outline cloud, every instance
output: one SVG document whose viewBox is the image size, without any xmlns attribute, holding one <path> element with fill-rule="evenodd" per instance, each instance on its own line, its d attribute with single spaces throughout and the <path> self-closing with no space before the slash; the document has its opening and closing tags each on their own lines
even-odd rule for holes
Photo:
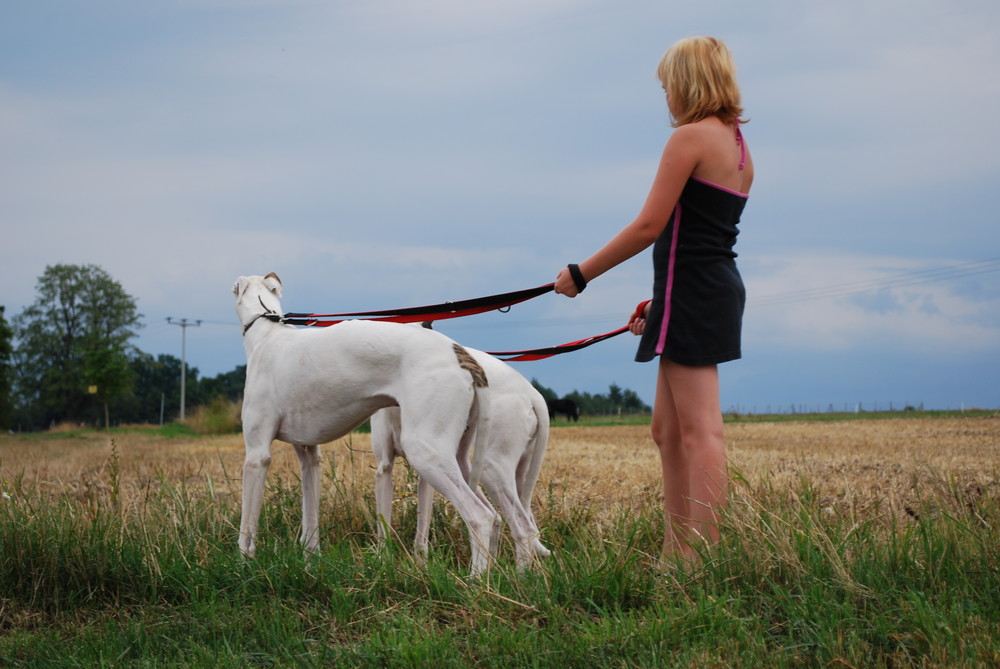
<svg viewBox="0 0 1000 669">
<path fill-rule="evenodd" d="M 984 133 L 962 119 L 972 110 L 996 108 L 1000 100 L 1000 84 L 992 70 L 1000 57 L 1000 17 L 980 2 L 950 4 L 888 2 L 872 3 L 851 2 L 804 6 L 784 32 L 785 38 L 748 45 L 760 64 L 744 87 L 750 94 L 751 116 L 768 130 L 767 151 L 771 158 L 764 176 L 786 188 L 802 189 L 832 197 L 910 192 L 945 181 L 956 184 L 987 169 L 995 175 L 1000 168 L 1000 137 L 995 133 Z"/>
<path fill-rule="evenodd" d="M 820 381 L 826 359 L 884 358 L 888 376 L 969 350 L 994 355 L 1000 311 L 990 274 L 903 285 L 896 278 L 988 256 L 998 240 L 992 215 L 1000 166 L 1000 138 L 974 119 L 1000 106 L 1000 82 L 991 71 L 1000 56 L 1000 11 L 988 1 L 791 4 L 718 5 L 562 0 L 498 3 L 284 0 L 63 4 L 56 21 L 49 6 L 23 2 L 0 27 L 0 164 L 5 306 L 10 316 L 32 301 L 35 279 L 54 262 L 99 264 L 136 296 L 149 323 L 139 347 L 177 355 L 177 329 L 164 325 L 166 315 L 206 321 L 189 343 L 190 363 L 213 375 L 243 362 L 228 289 L 236 275 L 277 271 L 286 282 L 288 309 L 360 310 L 474 297 L 551 281 L 558 267 L 587 257 L 635 215 L 647 193 L 669 128 L 653 69 L 667 44 L 687 34 L 719 34 L 735 50 L 751 124 L 745 129 L 758 171 L 737 250 L 750 293 L 744 340 L 761 360 L 795 351 Z M 522 348 L 555 344 L 610 330 L 649 292 L 652 272 L 647 253 L 595 280 L 580 299 L 540 298 L 505 315 L 448 324 L 449 330 L 479 348 Z M 572 359 L 525 367 L 553 387 L 603 392 L 614 369 L 629 369 L 615 380 L 650 379 L 650 366 L 624 366 L 635 346 L 618 338 Z M 786 387 L 797 369 L 756 374 L 751 392 L 767 394 L 755 384 Z"/>
<path fill-rule="evenodd" d="M 802 251 L 775 257 L 754 258 L 745 271 L 749 294 L 745 338 L 770 348 L 787 347 L 804 350 L 835 351 L 888 348 L 925 354 L 949 349 L 961 341 L 963 351 L 995 352 L 1000 338 L 1000 296 L 984 297 L 973 288 L 996 281 L 989 273 L 1000 270 L 1000 262 L 971 263 L 949 259 L 918 261 L 908 258 Z"/>
</svg>

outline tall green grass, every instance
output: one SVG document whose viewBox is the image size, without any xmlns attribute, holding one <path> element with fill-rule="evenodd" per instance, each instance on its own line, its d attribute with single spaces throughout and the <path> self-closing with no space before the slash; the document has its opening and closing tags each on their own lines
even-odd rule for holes
<svg viewBox="0 0 1000 669">
<path fill-rule="evenodd" d="M 125 499 L 109 466 L 108 492 L 101 501 L 41 497 L 17 480 L 7 483 L 11 498 L 0 505 L 0 667 L 270 667 L 393 666 L 448 667 L 875 666 L 979 667 L 1000 665 L 1000 584 L 997 498 L 956 489 L 944 478 L 908 516 L 874 510 L 837 513 L 823 507 L 807 481 L 793 491 L 735 477 L 719 545 L 703 551 L 699 565 L 660 563 L 655 554 L 663 531 L 658 499 L 601 518 L 590 508 L 570 505 L 554 490 L 540 491 L 536 512 L 553 557 L 529 572 L 516 571 L 510 545 L 503 544 L 499 563 L 479 582 L 467 578 L 468 544 L 460 518 L 446 504 L 437 504 L 429 566 L 417 567 L 407 553 L 415 522 L 414 506 L 403 502 L 397 540 L 380 549 L 374 540 L 370 499 L 356 499 L 327 472 L 322 513 L 323 555 L 308 561 L 297 546 L 301 505 L 297 480 L 269 480 L 256 558 L 245 561 L 235 549 L 240 506 L 236 495 L 197 491 L 159 479 Z"/>
</svg>

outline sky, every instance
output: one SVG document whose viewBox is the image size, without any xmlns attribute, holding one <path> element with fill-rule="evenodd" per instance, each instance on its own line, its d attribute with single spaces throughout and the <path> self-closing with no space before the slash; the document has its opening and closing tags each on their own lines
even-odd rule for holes
<svg viewBox="0 0 1000 669">
<path fill-rule="evenodd" d="M 562 266 L 585 259 L 637 216 L 672 128 L 655 69 L 664 51 L 679 38 L 704 33 L 726 40 L 736 59 L 756 174 L 735 250 L 748 293 L 741 360 L 720 365 L 722 408 L 731 411 L 1000 408 L 1000 233 L 995 206 L 1000 176 L 1000 76 L 1000 5 L 994 1 L 848 0 L 834 4 L 777 0 L 690 3 L 640 0 L 515 0 L 472 2 L 456 0 L 161 0 L 8 2 L 0 12 L 0 301 L 9 320 L 35 301 L 37 281 L 51 264 L 97 264 L 135 298 L 144 324 L 133 344 L 149 354 L 181 356 L 205 378 L 246 363 L 231 287 L 238 276 L 276 272 L 283 279 L 285 311 L 342 312 L 426 305 L 511 291 L 551 283 Z M 653 268 L 648 250 L 598 278 L 575 300 L 549 293 L 508 311 L 439 322 L 438 329 L 471 348 L 496 351 L 549 346 L 615 330 L 650 292 Z M 626 334 L 577 352 L 514 367 L 558 393 L 606 393 L 612 382 L 653 403 L 656 364 L 633 362 L 637 338 Z"/>
</svg>

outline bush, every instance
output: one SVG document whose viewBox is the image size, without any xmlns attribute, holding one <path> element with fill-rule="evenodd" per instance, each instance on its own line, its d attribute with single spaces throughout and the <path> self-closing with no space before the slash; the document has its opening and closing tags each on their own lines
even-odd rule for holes
<svg viewBox="0 0 1000 669">
<path fill-rule="evenodd" d="M 241 428 L 241 418 L 242 402 L 234 402 L 222 396 L 218 396 L 207 405 L 197 406 L 190 417 L 185 419 L 184 424 L 199 434 L 208 435 L 229 434 L 239 432 Z"/>
</svg>

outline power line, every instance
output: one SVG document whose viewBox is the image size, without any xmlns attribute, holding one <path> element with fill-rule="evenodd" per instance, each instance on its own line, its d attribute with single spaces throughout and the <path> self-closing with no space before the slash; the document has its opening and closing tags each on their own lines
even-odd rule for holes
<svg viewBox="0 0 1000 669">
<path fill-rule="evenodd" d="M 993 272 L 1000 271 L 1000 258 L 991 258 L 986 260 L 970 261 L 948 266 L 908 272 L 887 277 L 770 294 L 749 299 L 749 305 L 754 307 L 769 306 L 821 299 L 841 297 L 875 291 L 892 287 L 899 287 L 951 280 Z M 521 321 L 509 321 L 499 324 L 490 324 L 481 326 L 493 328 L 515 325 L 528 327 L 559 323 L 573 323 L 596 322 L 603 319 L 598 315 L 583 317 L 540 318 L 529 322 Z M 607 319 L 620 318 L 621 314 L 607 314 Z"/>
<path fill-rule="evenodd" d="M 901 287 L 941 281 L 952 280 L 1000 270 L 1000 257 L 977 261 L 972 261 L 955 265 L 911 272 L 883 278 L 771 294 L 751 299 L 750 302 L 753 307 L 778 305 L 810 300 L 839 297 L 875 291 L 892 287 Z"/>
<path fill-rule="evenodd" d="M 1000 257 L 966 262 L 948 266 L 913 271 L 882 278 L 843 283 L 813 288 L 774 293 L 751 298 L 748 302 L 752 307 L 773 306 L 822 299 L 841 297 L 889 288 L 952 280 L 993 272 L 1000 271 Z M 514 327 L 521 329 L 532 329 L 556 325 L 601 323 L 623 319 L 623 312 L 613 314 L 592 314 L 585 316 L 570 316 L 533 318 L 529 320 L 514 318 L 507 320 L 473 323 L 464 321 L 461 327 L 465 329 L 503 329 Z M 219 325 L 232 326 L 234 321 L 204 320 L 171 322 L 171 318 L 167 318 L 168 324 L 177 325 L 187 322 L 187 326 L 202 325 Z"/>
</svg>

